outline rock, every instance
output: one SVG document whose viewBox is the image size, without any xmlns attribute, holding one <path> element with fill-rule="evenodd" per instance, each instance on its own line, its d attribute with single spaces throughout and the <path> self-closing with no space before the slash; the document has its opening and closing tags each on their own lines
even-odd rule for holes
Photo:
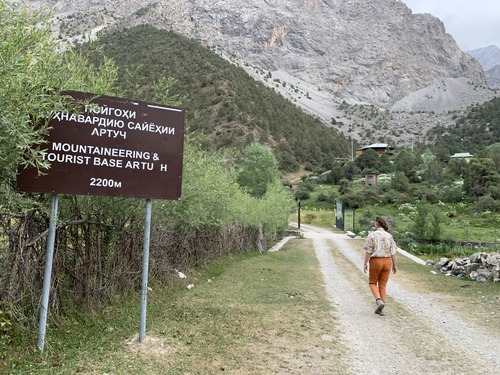
<svg viewBox="0 0 500 375">
<path fill-rule="evenodd" d="M 448 258 L 443 257 L 435 264 L 436 268 L 441 268 L 447 265 L 450 261 Z"/>
<path fill-rule="evenodd" d="M 476 271 L 480 268 L 480 264 L 476 263 L 470 263 L 465 266 L 465 271 L 467 275 L 470 275 L 471 272 Z"/>
<path fill-rule="evenodd" d="M 452 261 L 447 258 L 440 258 L 439 262 L 435 263 L 427 260 L 426 265 L 432 265 L 440 270 L 440 272 L 448 276 L 455 276 L 460 278 L 467 277 L 478 282 L 495 282 L 500 281 L 500 262 L 498 262 L 500 255 L 496 253 L 489 254 L 481 252 L 482 253 L 476 253 L 466 258 L 457 258 Z"/>
<path fill-rule="evenodd" d="M 486 259 L 486 263 L 490 265 L 496 266 L 500 264 L 499 259 L 498 260 L 497 255 L 488 255 Z"/>
<path fill-rule="evenodd" d="M 481 253 L 477 252 L 479 253 L 475 253 L 470 256 L 469 257 L 470 262 L 472 263 L 476 263 L 480 262 L 480 259 Z"/>
<path fill-rule="evenodd" d="M 454 261 L 457 266 L 464 266 L 466 263 L 468 259 L 456 258 L 455 261 Z"/>
<path fill-rule="evenodd" d="M 452 274 L 456 276 L 461 276 L 462 278 L 465 272 L 465 267 L 463 266 L 457 266 L 453 268 L 452 269 Z"/>
<path fill-rule="evenodd" d="M 356 236 L 356 234 L 350 231 L 346 231 L 346 235 L 352 238 L 355 238 Z"/>
</svg>

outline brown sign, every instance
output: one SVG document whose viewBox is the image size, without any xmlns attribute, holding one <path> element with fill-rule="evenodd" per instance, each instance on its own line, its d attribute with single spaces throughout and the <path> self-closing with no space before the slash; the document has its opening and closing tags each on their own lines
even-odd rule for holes
<svg viewBox="0 0 500 375">
<path fill-rule="evenodd" d="M 81 106 L 81 110 L 55 113 L 50 122 L 51 129 L 48 135 L 43 158 L 50 163 L 50 168 L 41 176 L 35 168 L 20 169 L 17 180 L 17 187 L 19 191 L 105 196 L 168 199 L 179 199 L 181 194 L 183 145 L 184 145 L 184 110 L 150 103 L 104 96 L 96 97 L 92 94 L 77 92 L 67 92 L 79 103 L 90 103 Z"/>
</svg>

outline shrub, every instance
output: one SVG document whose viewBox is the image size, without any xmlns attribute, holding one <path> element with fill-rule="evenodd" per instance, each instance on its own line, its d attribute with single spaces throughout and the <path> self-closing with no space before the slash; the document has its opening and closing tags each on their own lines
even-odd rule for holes
<svg viewBox="0 0 500 375">
<path fill-rule="evenodd" d="M 333 192 L 330 192 L 328 196 L 328 200 L 326 200 L 330 203 L 335 204 L 338 197 L 337 193 Z"/>
<path fill-rule="evenodd" d="M 370 205 L 374 205 L 380 201 L 380 195 L 377 189 L 375 188 L 366 188 L 361 193 L 363 197 L 366 204 Z"/>
<path fill-rule="evenodd" d="M 348 180 L 346 179 L 341 179 L 339 183 L 339 193 L 343 195 L 346 194 L 348 194 L 350 191 L 350 185 Z"/>
<path fill-rule="evenodd" d="M 328 197 L 325 193 L 321 193 L 317 196 L 316 200 L 319 202 L 324 202 L 328 201 Z"/>
<path fill-rule="evenodd" d="M 478 214 L 482 213 L 486 211 L 495 212 L 500 210 L 500 202 L 495 200 L 491 196 L 487 195 L 488 196 L 481 197 L 471 208 L 471 213 Z"/>
<path fill-rule="evenodd" d="M 463 201 L 464 197 L 464 192 L 461 187 L 448 187 L 444 189 L 443 189 L 440 197 L 441 201 L 448 203 L 458 203 Z"/>
<path fill-rule="evenodd" d="M 348 195 L 343 195 L 341 198 L 347 208 L 356 209 L 360 208 L 366 205 L 365 202 L 364 198 L 359 195 L 354 194 L 350 194 Z"/>
<path fill-rule="evenodd" d="M 305 200 L 309 199 L 310 197 L 310 191 L 306 189 L 299 188 L 295 193 L 295 195 L 296 199 Z"/>
</svg>

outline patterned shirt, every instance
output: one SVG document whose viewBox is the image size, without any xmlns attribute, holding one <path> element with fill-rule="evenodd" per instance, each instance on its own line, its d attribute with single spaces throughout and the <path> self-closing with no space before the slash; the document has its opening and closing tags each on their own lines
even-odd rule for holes
<svg viewBox="0 0 500 375">
<path fill-rule="evenodd" d="M 387 232 L 382 228 L 378 227 L 376 231 L 372 232 L 367 236 L 363 249 L 366 252 L 371 254 L 371 257 L 389 257 L 396 254 L 397 250 L 397 246 L 391 234 Z"/>
</svg>

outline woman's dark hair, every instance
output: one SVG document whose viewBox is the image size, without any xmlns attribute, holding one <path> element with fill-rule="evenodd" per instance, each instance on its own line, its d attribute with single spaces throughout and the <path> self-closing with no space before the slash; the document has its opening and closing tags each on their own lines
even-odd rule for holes
<svg viewBox="0 0 500 375">
<path fill-rule="evenodd" d="M 387 223 L 383 217 L 376 217 L 375 221 L 386 231 L 390 230 L 389 229 L 389 227 Z"/>
</svg>

